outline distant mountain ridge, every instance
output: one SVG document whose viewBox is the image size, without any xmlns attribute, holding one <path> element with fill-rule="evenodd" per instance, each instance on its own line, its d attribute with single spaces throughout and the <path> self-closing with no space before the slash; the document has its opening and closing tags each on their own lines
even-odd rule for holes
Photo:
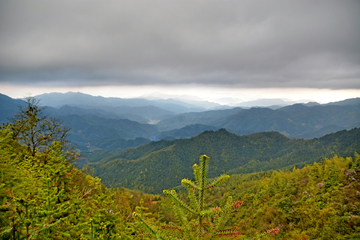
<svg viewBox="0 0 360 240">
<path fill-rule="evenodd" d="M 242 132 L 249 133 L 259 132 L 276 131 L 292 138 L 299 138 L 320 137 L 332 132 L 332 129 L 350 129 L 354 127 L 359 127 L 360 117 L 360 104 L 346 105 L 340 106 L 335 104 L 329 105 L 320 105 L 312 104 L 310 107 L 303 104 L 295 104 L 274 110 L 269 108 L 255 108 L 245 109 L 237 108 L 225 110 L 212 111 L 196 113 L 186 113 L 177 115 L 159 122 L 157 125 L 161 131 L 167 131 L 182 128 L 187 125 L 196 124 L 203 124 L 220 128 L 224 128 L 234 133 L 241 135 Z M 354 101 L 349 102 L 354 104 Z"/>
<path fill-rule="evenodd" d="M 176 100 L 171 99 L 165 100 L 148 100 L 140 98 L 127 99 L 123 98 L 119 98 L 111 97 L 107 98 L 99 96 L 94 96 L 78 92 L 70 92 L 66 93 L 55 93 L 43 94 L 35 96 L 35 98 L 39 99 L 41 105 L 47 106 L 51 106 L 57 108 L 65 105 L 83 107 L 81 108 L 108 107 L 141 107 L 152 106 L 160 108 L 175 113 L 179 113 L 191 111 L 202 111 L 206 109 L 204 108 Z"/>
<path fill-rule="evenodd" d="M 47 106 L 44 112 L 48 115 L 62 120 L 73 129 L 70 138 L 83 151 L 87 151 L 89 142 L 96 149 L 100 139 L 118 137 L 118 141 L 134 139 L 140 137 L 152 140 L 190 138 L 198 135 L 203 131 L 223 128 L 238 135 L 245 135 L 257 132 L 277 131 L 291 138 L 318 138 L 327 134 L 344 129 L 350 130 L 355 127 L 360 127 L 360 98 L 355 98 L 323 105 L 313 102 L 305 104 L 295 104 L 276 109 L 261 107 L 246 109 L 238 107 L 218 110 L 196 111 L 190 110 L 199 107 L 176 100 L 162 100 L 128 99 L 95 97 L 86 94 L 70 92 L 66 94 L 54 93 L 36 96 L 36 98 L 42 97 L 40 103 L 50 103 L 58 108 Z M 14 99 L 1 94 L 0 103 L 0 119 L 6 123 L 18 110 L 19 105 L 26 105 L 24 101 Z M 100 149 L 115 151 L 103 146 Z M 170 110 L 165 109 L 160 106 L 167 106 Z M 183 113 L 179 113 L 175 111 L 190 111 Z M 158 107 L 150 104 L 158 104 Z M 124 119 L 130 120 L 132 124 Z"/>
</svg>

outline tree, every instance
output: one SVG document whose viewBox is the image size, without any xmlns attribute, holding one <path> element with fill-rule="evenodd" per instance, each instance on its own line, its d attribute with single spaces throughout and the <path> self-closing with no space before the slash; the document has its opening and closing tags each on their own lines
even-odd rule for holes
<svg viewBox="0 0 360 240">
<path fill-rule="evenodd" d="M 173 207 L 180 226 L 169 226 L 166 228 L 173 230 L 178 230 L 170 232 L 173 237 L 181 237 L 187 239 L 212 239 L 217 236 L 232 236 L 240 234 L 232 229 L 224 229 L 223 225 L 225 224 L 232 209 L 236 209 L 243 204 L 241 201 L 233 202 L 231 196 L 228 197 L 225 204 L 222 208 L 218 206 L 214 208 L 205 209 L 205 191 L 216 187 L 229 179 L 229 175 L 221 175 L 208 184 L 207 179 L 207 174 L 209 158 L 205 155 L 200 156 L 200 166 L 194 163 L 193 170 L 194 170 L 195 182 L 188 179 L 183 179 L 181 182 L 188 192 L 189 204 L 179 198 L 175 190 L 164 190 L 164 194 L 168 196 L 173 203 Z M 150 225 L 141 217 L 141 215 L 135 212 L 134 215 L 149 232 L 157 239 L 170 239 L 172 238 Z"/>
<path fill-rule="evenodd" d="M 13 137 L 20 143 L 26 145 L 29 153 L 33 156 L 38 152 L 47 153 L 50 149 L 53 142 L 55 141 L 59 142 L 68 162 L 73 162 L 77 156 L 74 145 L 72 145 L 68 139 L 70 128 L 67 126 L 63 126 L 61 121 L 57 119 L 46 116 L 44 116 L 44 108 L 39 107 L 39 101 L 32 97 L 27 97 L 26 100 L 27 105 L 25 109 L 22 107 L 19 108 L 19 113 L 15 114 L 10 123 L 2 127 L 8 126 L 13 133 Z M 46 154 L 42 155 L 46 158 L 43 160 L 47 161 Z"/>
</svg>

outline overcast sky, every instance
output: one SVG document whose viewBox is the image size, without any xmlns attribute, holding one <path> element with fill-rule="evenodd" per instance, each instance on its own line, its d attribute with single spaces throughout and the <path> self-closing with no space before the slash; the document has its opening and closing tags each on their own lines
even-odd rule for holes
<svg viewBox="0 0 360 240">
<path fill-rule="evenodd" d="M 158 92 L 173 94 L 194 94 L 206 98 L 238 98 L 242 100 L 250 100 L 261 97 L 275 97 L 312 99 L 325 102 L 360 96 L 360 1 L 335 0 L 259 1 L 191 0 L 131 1 L 51 0 L 36 1 L 0 0 L 0 92 L 15 97 L 28 92 L 66 91 L 70 90 L 87 92 L 95 95 L 127 97 Z"/>
</svg>

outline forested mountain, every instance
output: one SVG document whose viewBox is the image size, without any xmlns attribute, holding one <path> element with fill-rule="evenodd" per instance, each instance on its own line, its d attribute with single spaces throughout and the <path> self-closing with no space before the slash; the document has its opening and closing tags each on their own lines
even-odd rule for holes
<svg viewBox="0 0 360 240">
<path fill-rule="evenodd" d="M 121 119 L 127 119 L 141 123 L 147 123 L 150 121 L 144 117 L 137 115 L 133 114 L 130 112 L 126 111 L 125 113 L 120 111 L 113 111 L 110 109 L 106 110 L 106 108 L 100 109 L 93 108 L 89 109 L 78 107 L 72 107 L 68 105 L 66 105 L 57 109 L 52 107 L 47 106 L 44 111 L 47 115 L 60 117 L 70 115 L 76 115 L 85 116 L 83 115 L 95 116 L 104 118 Z"/>
<path fill-rule="evenodd" d="M 207 131 L 191 139 L 153 142 L 106 157 L 101 162 L 91 165 L 103 170 L 108 168 L 110 180 L 103 172 L 102 177 L 109 182 L 160 192 L 161 187 L 178 186 L 182 177 L 192 178 L 181 181 L 188 194 L 181 188 L 164 191 L 165 195 L 153 195 L 123 188 L 106 188 L 98 177 L 86 173 L 92 169 L 79 170 L 72 165 L 72 160 L 78 156 L 67 139 L 68 128 L 59 125 L 59 121 L 44 117 L 36 102 L 31 99 L 25 109 L 18 113 L 10 123 L 0 126 L 0 239 L 194 239 L 196 235 L 204 239 L 240 239 L 244 240 L 267 239 L 360 239 L 360 195 L 359 191 L 360 171 L 360 155 L 356 154 L 360 147 L 360 129 L 345 130 L 312 140 L 290 139 L 276 132 L 257 133 L 245 136 L 238 136 L 223 129 L 216 131 Z M 97 141 L 100 147 L 114 149 L 146 143 L 147 139 L 141 138 L 117 142 L 117 135 Z M 317 162 L 321 162 L 304 166 L 304 162 Z M 208 165 L 210 179 L 206 179 Z M 121 178 L 123 182 L 115 182 L 115 178 Z M 281 170 L 257 171 L 281 168 Z M 326 155 L 333 158 L 322 160 Z M 212 157 L 200 156 L 204 153 Z M 231 176 L 219 173 L 228 172 Z M 107 144 L 114 143 L 114 148 Z"/>
<path fill-rule="evenodd" d="M 71 126 L 71 134 L 69 138 L 71 140 L 78 145 L 79 148 L 83 149 L 88 145 L 89 141 L 91 145 L 98 143 L 98 139 L 111 137 L 115 137 L 115 136 L 119 139 L 135 139 L 139 137 L 143 137 L 147 138 L 152 135 L 158 132 L 156 126 L 147 124 L 141 124 L 137 122 L 126 119 L 108 119 L 94 116 L 90 116 L 86 115 L 85 116 L 75 115 L 60 116 L 59 119 L 63 120 L 63 124 L 66 125 Z"/>
<path fill-rule="evenodd" d="M 184 127 L 188 125 L 200 124 L 209 125 L 213 126 L 220 123 L 220 122 L 227 117 L 237 113 L 243 110 L 242 108 L 231 108 L 233 109 L 217 110 L 208 111 L 200 112 L 192 112 L 180 114 L 174 117 L 161 121 L 157 125 L 161 131 L 167 131 L 175 129 L 179 129 Z"/>
<path fill-rule="evenodd" d="M 274 110 L 269 108 L 257 108 L 245 109 L 237 108 L 226 110 L 212 111 L 196 113 L 185 113 L 160 121 L 157 125 L 160 130 L 165 130 L 178 129 L 191 124 L 204 124 L 220 128 L 224 128 L 239 135 L 257 132 L 276 131 L 292 138 L 303 138 L 308 139 L 316 137 L 320 137 L 333 132 L 344 129 L 351 129 L 355 127 L 360 127 L 360 105 L 357 99 L 351 99 L 338 104 L 334 103 L 327 105 L 313 105 L 309 106 L 302 104 L 296 104 Z M 345 105 L 347 103 L 350 105 Z"/>
<path fill-rule="evenodd" d="M 215 126 L 225 128 L 232 131 L 237 130 L 245 130 L 254 132 L 275 131 L 279 132 L 291 138 L 300 138 L 306 136 L 306 134 L 312 132 L 314 137 L 324 136 L 320 133 L 332 133 L 326 131 L 314 133 L 315 131 L 327 126 L 332 126 L 338 129 L 351 129 L 355 123 L 360 122 L 360 105 L 348 106 L 321 106 L 307 107 L 301 104 L 296 104 L 275 110 L 267 108 L 252 108 L 248 110 L 244 110 L 228 117 L 220 123 L 214 124 Z"/>
<path fill-rule="evenodd" d="M 122 188 L 118 189 L 106 189 L 101 183 L 99 178 L 91 176 L 72 167 L 64 159 L 64 153 L 59 150 L 59 142 L 55 142 L 47 152 L 38 152 L 33 156 L 27 151 L 27 147 L 18 143 L 9 128 L 0 130 L 0 208 L 0 235 L 2 239 L 140 239 L 155 239 L 147 227 L 152 223 L 152 230 L 156 233 L 161 231 L 164 235 L 183 239 L 187 235 L 193 233 L 196 226 L 191 213 L 184 215 L 184 221 L 180 221 L 168 197 L 147 194 Z M 352 159 L 335 157 L 318 164 L 308 165 L 301 169 L 292 169 L 292 171 L 272 171 L 249 174 L 233 175 L 222 186 L 214 185 L 204 197 L 206 207 L 219 216 L 226 214 L 227 218 L 223 221 L 220 233 L 215 235 L 212 239 L 275 239 L 359 239 L 360 233 L 359 200 L 358 183 L 360 179 L 360 155 Z M 183 193 L 179 191 L 178 198 L 186 204 L 190 203 Z M 133 215 L 142 217 L 145 221 L 141 222 L 132 217 Z M 214 161 L 210 159 L 209 167 L 211 173 Z M 197 194 L 197 189 L 189 191 Z M 233 201 L 228 204 L 227 198 Z M 225 202 L 229 205 L 222 208 Z"/>
<path fill-rule="evenodd" d="M 212 191 L 211 196 L 224 196 L 220 199 L 215 197 L 216 200 L 209 207 L 219 206 L 227 196 L 232 196 L 236 200 L 241 201 L 242 206 L 232 213 L 229 222 L 238 229 L 242 236 L 247 236 L 243 239 L 285 239 L 360 239 L 360 197 L 358 184 L 360 179 L 360 156 L 356 155 L 354 163 L 351 158 L 340 158 L 336 156 L 330 159 L 326 159 L 320 163 L 311 164 L 301 169 L 292 169 L 288 171 L 272 171 L 249 174 L 232 175 L 226 183 Z"/>
<path fill-rule="evenodd" d="M 115 141 L 124 141 L 137 138 L 147 138 L 151 140 L 186 138 L 193 137 L 206 130 L 215 130 L 223 128 L 238 135 L 244 135 L 258 132 L 277 131 L 288 137 L 309 139 L 323 136 L 330 133 L 345 129 L 349 130 L 355 127 L 360 127 L 360 111 L 359 98 L 346 100 L 322 105 L 314 103 L 302 104 L 296 104 L 274 110 L 269 108 L 254 108 L 248 109 L 236 108 L 221 110 L 215 110 L 199 112 L 188 112 L 180 114 L 174 112 L 190 111 L 192 109 L 198 109 L 197 106 L 175 100 L 159 100 L 129 99 L 94 97 L 89 95 L 71 92 L 66 94 L 54 93 L 39 96 L 43 105 L 47 102 L 55 107 L 47 106 L 43 114 L 63 120 L 64 124 L 72 128 L 70 139 L 77 144 L 80 150 L 87 151 L 89 143 L 92 147 L 113 152 L 121 148 L 109 149 L 112 145 L 109 141 L 109 146 L 99 145 L 98 139 L 111 138 Z M 13 99 L 1 94 L 0 105 L 0 119 L 7 121 L 18 110 L 18 106 L 25 102 Z"/>
<path fill-rule="evenodd" d="M 159 192 L 163 189 L 176 186 L 181 179 L 191 177 L 191 166 L 196 162 L 199 155 L 206 154 L 212 159 L 212 169 L 209 173 L 210 178 L 225 172 L 236 173 L 246 173 L 299 166 L 320 160 L 324 157 L 331 157 L 335 154 L 349 156 L 356 151 L 360 152 L 360 129 L 355 129 L 348 131 L 342 131 L 325 136 L 319 139 L 306 140 L 298 139 L 290 139 L 276 132 L 257 133 L 244 136 L 240 136 L 230 133 L 224 129 L 217 131 L 207 131 L 193 138 L 173 141 L 164 141 L 155 142 L 135 148 L 126 150 L 115 155 L 107 157 L 99 162 L 90 165 L 107 186 L 137 188 L 150 192 Z"/>
<path fill-rule="evenodd" d="M 212 126 L 201 124 L 191 124 L 193 125 L 188 125 L 180 129 L 176 129 L 168 131 L 162 132 L 161 132 L 150 137 L 150 140 L 155 141 L 157 141 L 163 139 L 171 140 L 176 139 L 185 139 L 189 138 L 194 137 L 205 131 L 213 130 L 218 130 L 219 128 Z"/>
</svg>

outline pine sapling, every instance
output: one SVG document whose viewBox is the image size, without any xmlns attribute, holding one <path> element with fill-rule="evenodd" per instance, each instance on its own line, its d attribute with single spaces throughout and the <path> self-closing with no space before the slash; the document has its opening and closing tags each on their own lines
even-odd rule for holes
<svg viewBox="0 0 360 240">
<path fill-rule="evenodd" d="M 177 232 L 172 231 L 171 236 L 167 236 L 158 228 L 154 227 L 149 224 L 138 214 L 134 212 L 134 215 L 151 234 L 157 239 L 171 239 L 180 237 L 184 239 L 196 239 L 200 240 L 205 239 L 213 239 L 216 237 L 232 236 L 240 234 L 232 229 L 225 229 L 224 226 L 232 210 L 239 207 L 242 203 L 238 201 L 234 203 L 231 196 L 228 197 L 223 207 L 219 207 L 205 209 L 205 192 L 220 185 L 229 179 L 229 175 L 224 174 L 216 178 L 209 183 L 207 180 L 207 176 L 209 157 L 203 154 L 200 158 L 200 165 L 194 164 L 193 168 L 194 172 L 195 182 L 188 179 L 183 179 L 181 182 L 188 192 L 189 203 L 186 202 L 179 198 L 175 190 L 164 190 L 164 194 L 168 196 L 173 203 L 173 207 L 179 224 Z"/>
</svg>

